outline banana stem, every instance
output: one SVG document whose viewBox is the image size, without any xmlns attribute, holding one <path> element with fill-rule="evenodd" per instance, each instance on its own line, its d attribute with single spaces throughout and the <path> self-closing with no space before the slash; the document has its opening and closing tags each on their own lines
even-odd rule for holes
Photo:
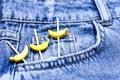
<svg viewBox="0 0 120 80">
<path fill-rule="evenodd" d="M 37 32 L 36 29 L 34 29 L 35 37 L 37 44 L 38 45 L 39 45 L 39 41 L 37 36 Z M 43 59 L 41 51 L 39 49 L 39 53 L 41 60 L 42 62 L 43 60 Z"/>
<path fill-rule="evenodd" d="M 60 38 L 59 37 L 57 38 L 58 44 L 58 57 L 60 57 Z M 59 19 L 57 17 L 57 32 L 59 32 Z"/>
<path fill-rule="evenodd" d="M 8 40 L 7 43 L 11 48 L 12 49 L 13 49 L 16 54 L 20 54 L 19 53 Z M 28 63 L 27 62 L 24 58 L 23 61 L 24 63 Z"/>
</svg>

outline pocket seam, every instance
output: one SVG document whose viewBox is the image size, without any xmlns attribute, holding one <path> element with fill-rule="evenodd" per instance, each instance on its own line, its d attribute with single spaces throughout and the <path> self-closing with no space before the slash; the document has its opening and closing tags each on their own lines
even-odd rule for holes
<svg viewBox="0 0 120 80">
<path fill-rule="evenodd" d="M 8 40 L 19 41 L 18 34 L 17 32 L 8 30 L 0 30 L 0 41 L 3 40 Z M 11 35 L 10 36 L 10 34 L 11 34 Z"/>
</svg>

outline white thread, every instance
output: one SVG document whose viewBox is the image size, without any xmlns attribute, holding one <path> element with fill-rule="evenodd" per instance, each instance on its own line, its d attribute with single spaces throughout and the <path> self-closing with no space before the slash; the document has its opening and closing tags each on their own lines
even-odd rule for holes
<svg viewBox="0 0 120 80">
<path fill-rule="evenodd" d="M 37 36 L 37 32 L 36 29 L 34 29 L 35 37 L 37 44 L 38 45 L 39 45 L 39 41 Z M 41 58 L 41 61 L 43 61 L 43 59 L 41 51 L 39 49 L 39 54 Z"/>
</svg>

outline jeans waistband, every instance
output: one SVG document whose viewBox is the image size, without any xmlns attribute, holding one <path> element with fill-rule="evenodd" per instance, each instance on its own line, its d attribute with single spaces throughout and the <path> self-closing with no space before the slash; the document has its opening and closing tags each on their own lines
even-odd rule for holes
<svg viewBox="0 0 120 80">
<path fill-rule="evenodd" d="M 37 0 L 30 1 L 28 0 L 27 2 L 23 0 L 22 1 L 18 1 L 10 0 L 6 2 L 7 1 L 3 1 L 5 0 L 1 1 L 1 17 L 1 21 L 11 21 L 26 22 L 30 22 L 41 23 L 41 22 L 45 23 L 54 22 L 56 19 L 57 16 L 59 18 L 61 22 L 68 22 L 85 21 L 94 20 L 96 19 L 101 21 L 102 22 L 109 22 L 113 21 L 110 19 L 113 18 L 119 17 L 119 10 L 116 8 L 120 6 L 117 4 L 119 1 L 111 2 L 113 1 L 103 0 L 105 1 L 99 0 L 91 0 L 85 1 L 87 0 L 78 1 L 80 0 L 75 1 L 73 0 L 69 1 L 63 0 L 56 0 L 48 1 L 50 0 L 41 1 L 43 0 L 35 1 Z M 113 5 L 109 5 L 112 3 L 114 3 Z M 32 15 L 33 14 L 35 15 Z"/>
</svg>

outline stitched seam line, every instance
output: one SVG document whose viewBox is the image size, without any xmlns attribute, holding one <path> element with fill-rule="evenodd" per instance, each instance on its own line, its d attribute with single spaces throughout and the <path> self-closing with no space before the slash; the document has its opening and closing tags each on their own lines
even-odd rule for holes
<svg viewBox="0 0 120 80">
<path fill-rule="evenodd" d="M 31 20 L 26 21 L 28 20 L 24 20 L 10 19 L 0 19 L 0 21 L 4 21 L 13 22 L 26 23 L 33 23 L 37 24 L 44 23 L 49 23 L 47 24 L 52 23 L 57 23 L 54 21 L 31 21 L 33 20 L 29 21 Z M 69 21 L 65 20 L 67 21 L 58 21 L 61 23 L 71 23 L 84 22 L 95 20 L 97 20 L 97 22 L 104 22 L 97 17 L 93 17 L 95 18 L 90 18 L 83 20 L 85 19 L 81 20 L 77 20 L 73 21 L 74 20 Z M 111 19 L 115 19 L 120 18 L 120 15 L 116 15 L 112 17 L 111 18 Z"/>
<path fill-rule="evenodd" d="M 15 38 L 12 34 L 9 38 L 9 36 L 0 35 L 0 40 L 8 40 L 19 41 L 19 40 L 17 36 L 18 36 L 18 33 L 13 31 L 5 30 L 0 30 L 0 33 L 3 34 L 3 33 L 6 34 L 6 32 L 9 33 L 11 33 L 15 35 L 16 36 Z"/>
<path fill-rule="evenodd" d="M 19 49 L 19 45 L 21 37 L 20 38 L 21 33 L 20 35 L 22 28 L 22 23 L 20 23 L 18 32 L 18 36 L 19 42 L 17 46 L 16 45 L 16 49 Z"/>
<path fill-rule="evenodd" d="M 5 21 L 14 22 L 27 23 L 39 23 L 37 24 L 42 23 L 56 23 L 56 21 L 44 21 L 40 20 L 38 21 L 34 21 L 30 20 L 32 21 L 28 20 L 24 20 L 12 19 L 0 19 L 0 21 Z M 99 20 L 99 18 L 97 17 L 92 17 L 94 18 L 90 18 L 81 20 L 74 20 L 68 21 L 70 20 L 62 21 L 58 21 L 61 23 L 71 23 L 82 22 L 86 21 Z"/>
</svg>

